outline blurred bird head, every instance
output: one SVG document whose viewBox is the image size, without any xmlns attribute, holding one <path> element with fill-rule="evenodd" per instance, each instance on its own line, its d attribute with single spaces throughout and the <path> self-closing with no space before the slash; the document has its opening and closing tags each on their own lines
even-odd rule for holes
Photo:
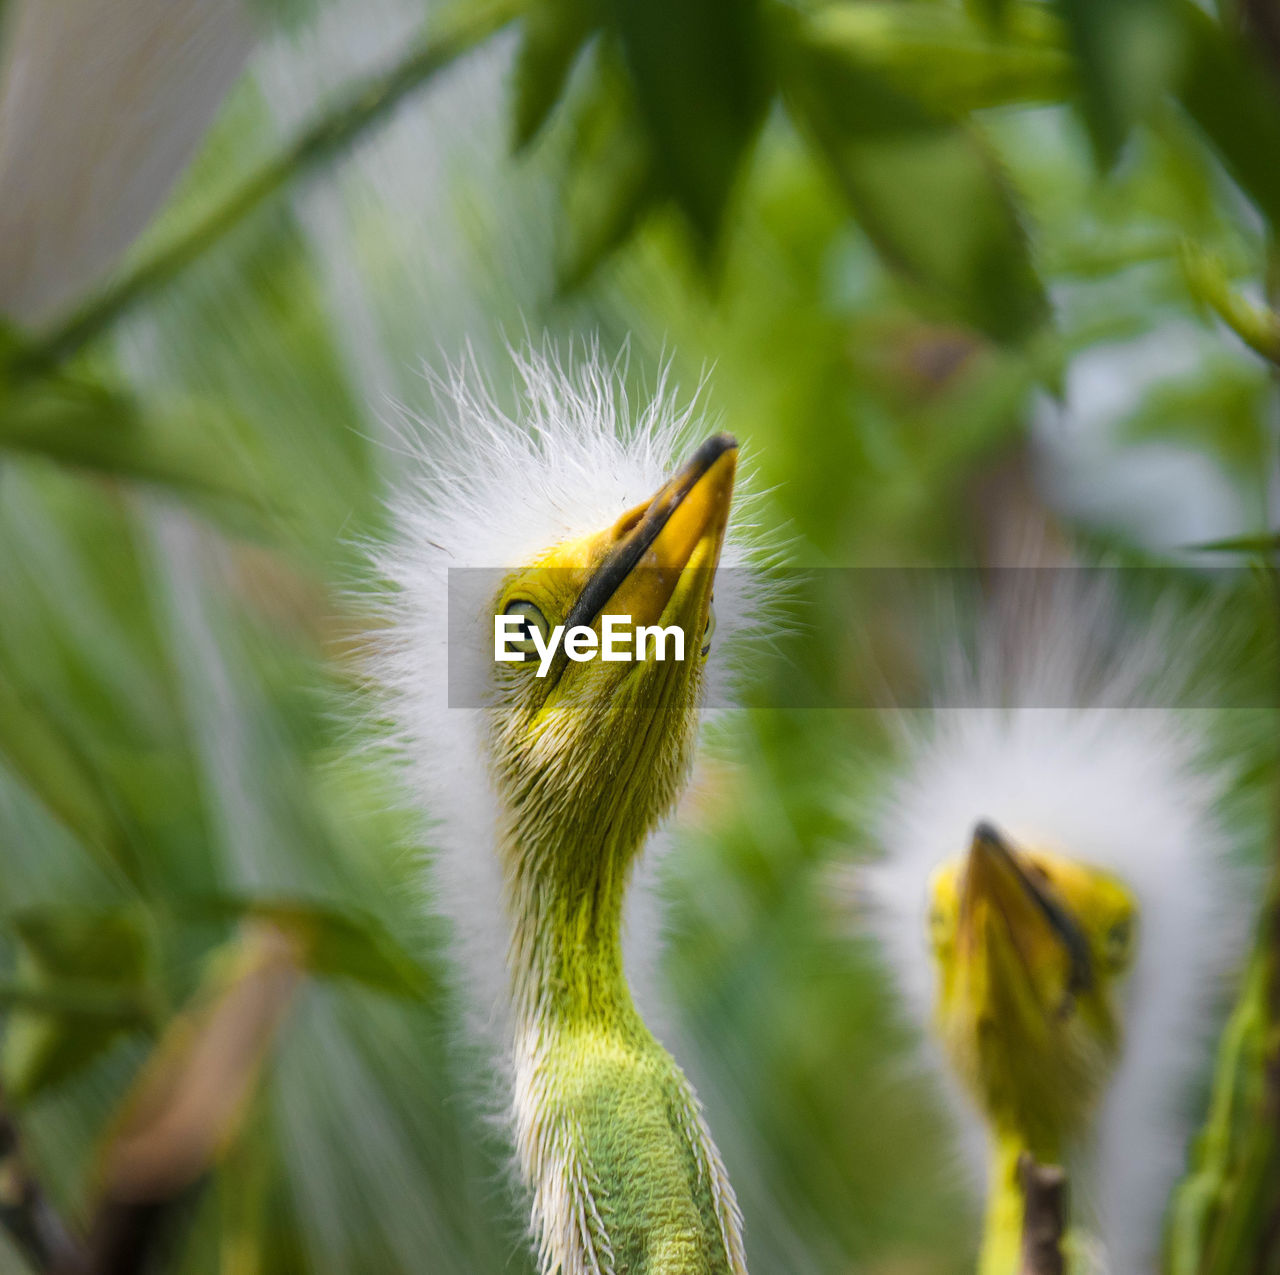
<svg viewBox="0 0 1280 1275">
<path fill-rule="evenodd" d="M 855 812 L 881 852 L 851 876 L 909 1017 L 920 1027 L 974 1160 L 1015 1143 L 1070 1168 L 1075 1221 L 1102 1237 L 1112 1269 L 1141 1269 L 1159 1249 L 1163 1208 L 1186 1152 L 1188 1092 L 1204 1060 L 1214 1003 L 1247 938 L 1246 878 L 1233 863 L 1221 810 L 1233 773 L 1215 752 L 1213 715 L 1174 707 L 1187 698 L 1187 654 L 1198 642 L 1194 616 L 1176 613 L 1141 630 L 1124 617 L 1113 579 L 1069 569 L 1006 573 L 1005 592 L 975 609 L 947 608 L 948 636 L 939 640 L 937 707 L 902 713 L 894 769 L 873 786 L 875 806 Z"/>
<path fill-rule="evenodd" d="M 1043 1159 L 1058 1159 L 1064 1140 L 1084 1126 L 1109 1078 L 1119 1049 L 1122 1025 L 1119 985 L 1132 960 L 1137 909 L 1132 893 L 1113 875 L 1060 855 L 1013 846 L 990 822 L 975 826 L 967 853 L 938 867 L 929 883 L 929 935 L 937 973 L 934 1025 L 955 1070 L 996 1129 L 1011 1132 Z"/>
</svg>

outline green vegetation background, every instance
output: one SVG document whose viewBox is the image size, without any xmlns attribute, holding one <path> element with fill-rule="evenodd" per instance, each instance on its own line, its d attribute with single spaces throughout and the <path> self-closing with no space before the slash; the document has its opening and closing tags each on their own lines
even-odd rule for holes
<svg viewBox="0 0 1280 1275">
<path fill-rule="evenodd" d="M 126 305 L 108 295 L 85 331 L 11 334 L 0 397 L 0 942 L 0 1075 L 37 1173 L 73 1220 L 92 1212 L 94 1156 L 143 1061 L 246 913 L 298 902 L 326 949 L 280 1035 L 249 1117 L 178 1234 L 174 1270 L 464 1273 L 531 1270 L 493 1124 L 468 1099 L 471 1082 L 414 818 L 396 805 L 379 759 L 350 749 L 361 538 L 379 534 L 386 483 L 399 472 L 394 403 L 430 410 L 422 366 L 441 369 L 471 341 L 476 362 L 507 394 L 505 340 L 547 330 L 563 350 L 587 336 L 622 351 L 638 396 L 663 365 L 746 445 L 768 525 L 782 528 L 802 565 L 962 565 L 986 562 L 990 508 L 1036 496 L 1044 422 L 1111 358 L 1124 371 L 1138 348 L 1193 350 L 1147 373 L 1083 472 L 1098 500 L 1053 511 L 1068 533 L 1117 562 L 1179 562 L 1181 549 L 1106 495 L 1109 468 L 1164 445 L 1201 457 L 1239 510 L 1232 534 L 1255 561 L 1274 552 L 1276 320 L 1263 309 L 1280 184 L 1280 71 L 1247 8 L 1212 13 L 1162 0 L 962 5 L 943 0 L 761 6 L 692 0 L 643 6 L 547 0 L 465 65 L 419 78 L 388 119 L 371 120 L 327 76 L 334 32 L 376 17 L 318 2 L 257 10 L 262 43 L 172 198 L 114 276 L 143 281 Z M 958 1273 L 970 1265 L 978 1219 L 947 1119 L 872 950 L 846 935 L 824 887 L 827 865 L 866 853 L 850 815 L 886 750 L 874 713 L 762 710 L 734 714 L 667 867 L 673 918 L 666 972 L 678 1032 L 744 1205 L 753 1269 L 764 1272 Z M 789 641 L 815 680 L 869 696 L 880 677 L 911 694 L 920 668 L 866 655 L 879 618 L 844 596 L 819 601 L 858 625 L 806 625 Z M 144 272 L 284 148 L 295 117 L 331 110 L 350 127 L 285 164 L 280 191 L 201 231 L 172 271 Z M 1225 746 L 1250 757 L 1245 802 L 1265 810 L 1274 783 L 1273 740 L 1254 720 Z M 1246 631 L 1262 635 L 1273 620 L 1265 580 L 1243 571 L 1236 584 Z M 0 1236 L 0 1272 L 26 1269 Z"/>
</svg>

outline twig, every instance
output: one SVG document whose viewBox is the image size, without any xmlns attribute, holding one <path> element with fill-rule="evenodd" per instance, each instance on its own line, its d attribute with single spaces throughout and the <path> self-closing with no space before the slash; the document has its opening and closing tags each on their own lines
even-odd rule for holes
<svg viewBox="0 0 1280 1275">
<path fill-rule="evenodd" d="M 26 1164 L 17 1129 L 4 1107 L 0 1104 L 0 1226 L 7 1232 L 35 1269 L 42 1272 L 54 1272 L 73 1268 L 78 1263 L 78 1248 Z"/>
<path fill-rule="evenodd" d="M 1019 1275 L 1064 1275 L 1065 1265 L 1062 1250 L 1067 1208 L 1067 1182 L 1064 1170 L 1059 1167 L 1038 1164 L 1029 1152 L 1024 1152 L 1018 1161 L 1018 1175 L 1024 1197 L 1024 1215 Z"/>
<path fill-rule="evenodd" d="M 30 346 L 19 350 L 10 364 L 11 374 L 26 375 L 48 370 L 79 350 L 145 297 L 161 288 L 208 247 L 296 177 L 346 148 L 366 131 L 386 117 L 399 102 L 441 70 L 519 16 L 525 0 L 461 0 L 441 29 L 389 70 L 358 83 L 336 105 L 303 130 L 292 143 L 234 190 L 222 203 L 116 283 L 111 284 Z"/>
<path fill-rule="evenodd" d="M 1220 262 L 1194 245 L 1184 244 L 1181 251 L 1182 268 L 1190 290 L 1196 300 L 1209 308 L 1251 349 L 1275 366 L 1280 367 L 1280 316 L 1270 306 L 1253 304 L 1233 289 Z"/>
</svg>

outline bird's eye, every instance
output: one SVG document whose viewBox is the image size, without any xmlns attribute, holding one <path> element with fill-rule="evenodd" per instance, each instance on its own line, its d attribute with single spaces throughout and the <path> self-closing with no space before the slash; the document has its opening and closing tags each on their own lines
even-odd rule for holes
<svg viewBox="0 0 1280 1275">
<path fill-rule="evenodd" d="M 1111 925 L 1105 936 L 1105 959 L 1108 967 L 1114 971 L 1120 970 L 1127 966 L 1131 958 L 1133 945 L 1133 934 L 1134 930 L 1132 918 L 1122 917 Z"/>
<path fill-rule="evenodd" d="M 709 603 L 707 618 L 702 637 L 701 656 L 706 659 L 711 649 L 711 640 L 716 628 L 716 622 L 714 606 Z"/>
<path fill-rule="evenodd" d="M 545 644 L 550 638 L 550 626 L 546 618 L 536 605 L 526 600 L 518 600 L 510 603 L 505 610 L 504 615 L 519 617 L 522 621 L 520 636 L 507 639 L 507 647 L 510 651 L 522 653 L 526 661 L 538 658 L 532 630 L 538 630 Z"/>
<path fill-rule="evenodd" d="M 935 950 L 940 950 L 947 946 L 951 938 L 951 929 L 948 916 L 942 907 L 936 906 L 929 911 L 928 924 L 930 939 Z"/>
</svg>

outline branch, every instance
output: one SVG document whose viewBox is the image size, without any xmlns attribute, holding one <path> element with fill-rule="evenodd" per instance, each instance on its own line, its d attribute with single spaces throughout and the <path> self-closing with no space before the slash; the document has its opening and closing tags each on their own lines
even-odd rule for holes
<svg viewBox="0 0 1280 1275">
<path fill-rule="evenodd" d="M 389 114 L 407 95 L 518 16 L 525 0 L 461 0 L 437 33 L 425 40 L 389 70 L 353 85 L 336 105 L 303 130 L 286 149 L 243 182 L 223 202 L 117 282 L 106 287 L 30 347 L 20 350 L 10 363 L 10 372 L 21 376 L 42 372 L 69 358 L 147 296 L 159 290 L 240 221 L 298 176 L 337 155 Z"/>
<path fill-rule="evenodd" d="M 0 1224 L 35 1269 L 44 1273 L 72 1269 L 78 1261 L 78 1249 L 73 1239 L 28 1168 L 22 1150 L 17 1129 L 8 1113 L 0 1105 Z"/>
<path fill-rule="evenodd" d="M 1280 367 L 1280 315 L 1265 305 L 1255 305 L 1233 289 L 1220 262 L 1194 245 L 1184 244 L 1181 253 L 1181 262 L 1188 286 L 1195 300 L 1210 309 L 1248 346 L 1274 366 Z"/>
<path fill-rule="evenodd" d="M 1061 1167 L 1039 1165 L 1030 1153 L 1024 1152 L 1018 1161 L 1018 1178 L 1024 1194 L 1024 1215 L 1019 1275 L 1064 1275 L 1065 1269 L 1062 1247 L 1067 1211 L 1067 1184 L 1065 1172 Z"/>
</svg>

